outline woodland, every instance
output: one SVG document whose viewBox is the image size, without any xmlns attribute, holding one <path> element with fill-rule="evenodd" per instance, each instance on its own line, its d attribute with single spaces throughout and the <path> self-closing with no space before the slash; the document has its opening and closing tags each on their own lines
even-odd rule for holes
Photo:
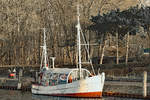
<svg viewBox="0 0 150 100">
<path fill-rule="evenodd" d="M 124 57 L 125 59 L 124 63 L 128 63 L 128 58 L 137 57 L 141 57 L 143 52 L 141 51 L 145 48 L 150 48 L 150 29 L 149 31 L 150 23 L 150 7 L 146 7 L 139 4 L 139 0 L 76 0 L 0 0 L 0 61 L 0 65 L 39 65 L 41 61 L 42 50 L 41 46 L 43 45 L 43 28 L 46 28 L 46 37 L 48 53 L 48 57 L 56 57 L 55 63 L 60 65 L 61 64 L 69 64 L 73 65 L 76 64 L 76 23 L 77 9 L 76 11 L 77 4 L 80 4 L 80 19 L 82 31 L 86 38 L 86 42 L 95 45 L 88 45 L 91 59 L 98 58 L 97 64 L 103 64 L 106 57 L 115 57 L 116 59 L 115 63 L 119 64 L 119 58 Z M 82 50 L 82 60 L 84 61 L 88 60 L 87 58 L 87 54 L 84 48 Z"/>
</svg>

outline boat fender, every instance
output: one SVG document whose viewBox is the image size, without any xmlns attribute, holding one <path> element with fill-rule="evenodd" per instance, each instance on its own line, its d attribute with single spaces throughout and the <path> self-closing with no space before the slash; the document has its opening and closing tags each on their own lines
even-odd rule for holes
<svg viewBox="0 0 150 100">
<path fill-rule="evenodd" d="M 70 74 L 69 78 L 68 83 L 72 83 L 72 76 Z"/>
</svg>

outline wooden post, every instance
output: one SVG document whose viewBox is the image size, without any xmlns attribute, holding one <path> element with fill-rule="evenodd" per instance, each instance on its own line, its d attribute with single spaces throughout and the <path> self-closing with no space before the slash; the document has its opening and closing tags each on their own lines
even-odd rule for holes
<svg viewBox="0 0 150 100">
<path fill-rule="evenodd" d="M 38 80 L 38 72 L 36 72 L 35 81 L 37 84 Z"/>
<path fill-rule="evenodd" d="M 147 71 L 144 71 L 143 76 L 143 97 L 146 97 L 147 95 Z"/>
<path fill-rule="evenodd" d="M 22 75 L 23 77 L 23 70 L 21 69 L 20 68 L 18 78 L 18 82 L 17 89 L 21 89 L 21 84 L 22 86 L 21 79 Z"/>
<path fill-rule="evenodd" d="M 21 82 L 21 78 L 23 75 L 23 70 L 21 68 L 19 71 L 18 81 Z"/>
</svg>

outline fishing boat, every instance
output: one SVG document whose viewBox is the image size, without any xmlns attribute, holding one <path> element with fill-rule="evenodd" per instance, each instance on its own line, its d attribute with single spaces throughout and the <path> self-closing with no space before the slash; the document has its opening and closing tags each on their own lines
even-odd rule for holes
<svg viewBox="0 0 150 100">
<path fill-rule="evenodd" d="M 79 7 L 78 9 L 77 24 L 76 28 L 77 26 L 77 60 L 78 58 L 77 68 L 55 68 L 53 63 L 53 67 L 51 68 L 48 67 L 47 60 L 46 42 L 45 31 L 44 34 L 44 45 L 42 46 L 43 48 L 43 54 L 42 59 L 44 60 L 44 64 L 42 61 L 40 71 L 39 73 L 38 82 L 34 84 L 32 84 L 32 88 L 31 90 L 33 94 L 42 95 L 58 96 L 73 97 L 93 98 L 96 97 L 102 97 L 102 93 L 105 79 L 105 73 L 103 73 L 96 75 L 92 75 L 87 69 L 83 68 L 82 69 L 81 52 L 81 42 L 80 35 L 81 31 L 80 22 L 79 15 L 80 17 L 79 11 Z M 92 62 L 91 59 L 90 62 Z"/>
</svg>

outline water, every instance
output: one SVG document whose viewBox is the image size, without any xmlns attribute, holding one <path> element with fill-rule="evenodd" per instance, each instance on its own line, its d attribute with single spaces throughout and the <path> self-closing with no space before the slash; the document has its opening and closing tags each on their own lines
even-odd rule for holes
<svg viewBox="0 0 150 100">
<path fill-rule="evenodd" d="M 96 98 L 91 99 L 90 97 L 90 99 L 86 98 L 85 99 L 83 98 L 73 98 L 59 97 L 45 96 L 36 95 L 32 95 L 31 92 L 25 92 L 10 90 L 4 90 L 0 89 L 0 100 L 141 100 L 143 99 L 138 99 L 124 98 L 110 97 Z"/>
</svg>

